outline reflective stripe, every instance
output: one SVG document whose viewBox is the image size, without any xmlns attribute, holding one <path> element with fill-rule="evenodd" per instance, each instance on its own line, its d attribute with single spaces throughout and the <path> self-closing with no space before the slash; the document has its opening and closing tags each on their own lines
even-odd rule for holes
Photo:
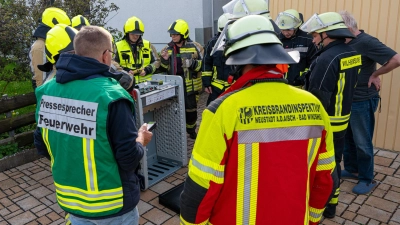
<svg viewBox="0 0 400 225">
<path fill-rule="evenodd" d="M 185 221 L 182 217 L 182 215 L 180 215 L 180 224 L 183 225 L 212 225 L 207 219 L 206 221 L 199 223 L 192 223 Z"/>
<path fill-rule="evenodd" d="M 46 128 L 41 128 L 41 131 L 44 143 L 45 143 L 47 150 L 50 156 L 51 162 L 51 169 L 53 166 L 54 162 L 54 158 L 52 154 L 51 148 L 48 138 L 48 129 Z"/>
<path fill-rule="evenodd" d="M 94 158 L 94 141 L 93 139 L 83 138 L 83 148 L 84 164 L 86 180 L 87 187 L 89 191 L 98 191 L 97 175 L 96 168 L 96 164 Z"/>
<path fill-rule="evenodd" d="M 120 199 L 104 203 L 100 202 L 101 203 L 85 203 L 85 202 L 73 199 L 67 199 L 57 195 L 57 199 L 59 204 L 65 207 L 72 209 L 79 210 L 85 212 L 91 213 L 108 211 L 113 209 L 120 208 L 123 206 L 123 200 L 122 198 Z"/>
<path fill-rule="evenodd" d="M 192 48 L 180 48 L 180 54 L 187 53 L 196 53 L 197 52 L 195 47 L 190 47 Z"/>
<path fill-rule="evenodd" d="M 224 182 L 224 175 L 225 166 L 221 165 L 202 157 L 202 156 L 196 154 L 192 154 L 191 159 L 189 165 L 189 176 L 193 175 L 199 177 L 206 182 L 202 184 L 198 184 L 208 189 L 209 182 L 210 180 L 218 184 L 223 184 Z"/>
<path fill-rule="evenodd" d="M 308 52 L 308 47 L 297 47 L 293 48 L 287 48 L 283 49 L 287 52 L 294 51 L 304 52 Z"/>
<path fill-rule="evenodd" d="M 310 208 L 309 216 L 310 221 L 315 223 L 319 221 L 320 221 L 321 217 L 322 219 L 322 213 L 323 215 L 324 208 L 322 209 L 318 209 L 311 207 Z"/>
<path fill-rule="evenodd" d="M 308 150 L 309 154 L 307 155 L 309 156 L 308 159 L 309 170 L 311 167 L 312 163 L 315 158 L 316 154 L 313 154 L 317 152 L 315 152 L 315 148 L 317 145 L 317 141 L 318 143 L 319 138 L 312 138 L 314 139 L 310 139 L 309 144 Z"/>
<path fill-rule="evenodd" d="M 212 76 L 212 72 L 208 71 L 203 71 L 202 73 L 202 77 L 211 77 Z"/>
<path fill-rule="evenodd" d="M 332 123 L 331 122 L 332 131 L 334 132 L 338 132 L 346 130 L 348 126 L 348 123 L 347 123 L 340 125 Z"/>
<path fill-rule="evenodd" d="M 224 173 L 223 171 L 219 171 L 214 169 L 213 168 L 206 165 L 201 164 L 201 163 L 194 158 L 192 154 L 191 161 L 192 159 L 192 164 L 199 169 L 204 172 L 220 178 L 224 178 Z"/>
<path fill-rule="evenodd" d="M 347 122 L 349 120 L 350 116 L 350 114 L 346 114 L 348 115 L 338 116 L 329 116 L 331 122 L 341 123 L 343 122 Z"/>
<path fill-rule="evenodd" d="M 338 88 L 338 91 L 336 95 L 335 113 L 335 116 L 341 116 L 342 112 L 343 96 L 343 92 L 345 85 L 345 73 L 340 73 L 339 75 L 339 79 L 337 84 Z"/>
<path fill-rule="evenodd" d="M 238 189 L 237 196 L 236 219 L 236 224 L 255 224 L 256 220 L 257 212 L 258 182 L 259 170 L 259 143 L 253 143 L 251 144 L 239 144 L 238 148 Z"/>
<path fill-rule="evenodd" d="M 292 140 L 303 140 L 313 138 L 320 138 L 322 134 L 324 127 L 322 126 L 297 126 L 299 127 L 280 128 L 262 129 L 256 130 L 238 131 L 238 144 L 252 143 L 263 142 L 261 143 L 272 142 Z"/>
<path fill-rule="evenodd" d="M 69 196 L 83 199 L 89 201 L 97 201 L 101 200 L 110 199 L 120 198 L 123 196 L 122 187 L 113 189 L 94 192 L 89 191 L 80 189 L 79 188 L 61 185 L 55 182 L 54 181 L 55 185 L 57 194 L 61 194 L 65 196 Z"/>
<path fill-rule="evenodd" d="M 338 204 L 338 199 L 340 192 L 340 188 L 336 188 L 334 195 L 329 202 L 331 204 L 336 204 L 334 205 Z"/>
<path fill-rule="evenodd" d="M 335 162 L 334 151 L 330 151 L 323 153 L 319 154 L 318 159 L 317 167 L 317 171 L 330 170 L 331 170 L 335 167 L 336 163 Z"/>
</svg>

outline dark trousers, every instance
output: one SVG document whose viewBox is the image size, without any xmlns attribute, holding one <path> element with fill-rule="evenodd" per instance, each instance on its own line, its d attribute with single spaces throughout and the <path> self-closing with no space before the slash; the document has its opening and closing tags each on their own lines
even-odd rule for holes
<svg viewBox="0 0 400 225">
<path fill-rule="evenodd" d="M 185 107 L 186 125 L 186 129 L 187 133 L 194 133 L 197 126 L 196 122 L 197 120 L 197 105 L 196 94 L 186 95 L 185 93 Z"/>
</svg>

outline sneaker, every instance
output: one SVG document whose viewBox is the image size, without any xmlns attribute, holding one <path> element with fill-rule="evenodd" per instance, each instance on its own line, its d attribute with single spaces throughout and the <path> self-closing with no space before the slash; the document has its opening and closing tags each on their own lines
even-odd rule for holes
<svg viewBox="0 0 400 225">
<path fill-rule="evenodd" d="M 358 176 L 354 174 L 349 172 L 346 170 L 342 170 L 341 173 L 341 179 L 358 179 Z"/>
<path fill-rule="evenodd" d="M 189 137 L 192 139 L 196 139 L 197 135 L 197 133 L 195 132 L 191 132 L 190 134 L 189 132 Z"/>
<path fill-rule="evenodd" d="M 336 211 L 336 206 L 338 205 L 331 204 L 327 204 L 327 205 L 323 213 L 323 216 L 326 218 L 330 218 L 330 219 L 335 217 Z"/>
<path fill-rule="evenodd" d="M 360 181 L 352 190 L 353 193 L 358 194 L 366 194 L 372 191 L 373 188 L 377 186 L 377 182 L 375 181 L 370 182 L 372 183 L 367 184 L 366 182 L 362 182 Z"/>
</svg>

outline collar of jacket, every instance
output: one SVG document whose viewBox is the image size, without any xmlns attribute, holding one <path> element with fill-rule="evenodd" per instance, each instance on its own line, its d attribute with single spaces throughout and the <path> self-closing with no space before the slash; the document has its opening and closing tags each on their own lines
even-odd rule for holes
<svg viewBox="0 0 400 225">
<path fill-rule="evenodd" d="M 322 48 L 322 49 L 317 52 L 316 52 L 315 56 L 319 56 L 320 55 L 324 52 L 333 47 L 340 44 L 345 43 L 345 39 L 338 39 L 330 43 L 326 46 Z"/>
<path fill-rule="evenodd" d="M 283 75 L 275 66 L 268 65 L 264 65 L 260 66 L 257 66 L 241 76 L 224 92 L 219 96 L 222 96 L 226 94 L 242 88 L 246 85 L 251 85 L 253 84 L 248 81 L 258 79 L 283 79 Z"/>
</svg>

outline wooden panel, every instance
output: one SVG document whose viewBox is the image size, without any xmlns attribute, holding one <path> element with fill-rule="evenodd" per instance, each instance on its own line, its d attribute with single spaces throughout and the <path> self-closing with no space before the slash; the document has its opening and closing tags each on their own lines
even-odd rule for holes
<svg viewBox="0 0 400 225">
<path fill-rule="evenodd" d="M 277 11 L 270 13 L 276 16 L 280 12 L 290 8 L 296 9 L 304 15 L 304 20 L 306 20 L 315 13 L 323 13 L 329 11 L 337 11 L 346 10 L 353 14 L 358 23 L 358 27 L 367 33 L 378 38 L 382 42 L 397 52 L 400 52 L 400 43 L 398 43 L 398 37 L 400 37 L 400 4 L 398 0 L 338 0 L 334 1 L 328 0 L 301 0 L 297 1 L 293 0 L 270 0 L 270 7 Z M 381 76 L 382 82 L 381 94 L 382 100 L 382 113 L 376 113 L 376 123 L 374 137 L 374 145 L 377 147 L 400 151 L 400 88 L 397 87 L 400 82 L 400 67 L 392 72 Z"/>
<path fill-rule="evenodd" d="M 27 125 L 35 123 L 35 112 L 31 112 L 23 115 L 6 119 L 0 121 L 0 133 L 2 133 L 10 131 Z"/>
<path fill-rule="evenodd" d="M 35 94 L 34 92 L 30 92 L 32 93 L 25 94 L 7 98 L 8 99 L 0 99 L 0 106 L 1 104 L 0 113 L 10 112 L 8 111 L 10 111 L 24 107 L 35 104 L 36 102 Z"/>
</svg>

